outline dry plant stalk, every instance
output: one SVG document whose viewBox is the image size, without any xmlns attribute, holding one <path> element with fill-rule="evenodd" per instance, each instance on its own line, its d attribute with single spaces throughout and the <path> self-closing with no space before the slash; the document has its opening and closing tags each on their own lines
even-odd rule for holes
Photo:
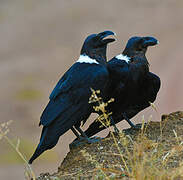
<svg viewBox="0 0 183 180">
<path fill-rule="evenodd" d="M 13 142 L 7 135 L 10 130 L 9 131 L 9 126 L 12 122 L 13 121 L 10 121 L 0 124 L 0 141 L 3 137 L 17 153 L 24 162 L 26 166 L 25 167 L 25 177 L 29 180 L 34 179 L 32 180 L 36 180 L 35 174 L 32 169 L 26 158 L 23 154 L 24 153 L 20 152 L 19 148 L 20 144 L 20 139 L 18 139 L 16 144 L 13 143 Z"/>
<path fill-rule="evenodd" d="M 100 96 L 99 98 L 97 94 L 100 94 L 100 90 L 96 90 L 95 92 L 95 90 L 91 88 L 92 94 L 89 100 L 89 103 L 95 103 L 99 104 L 97 106 L 93 106 L 94 110 L 101 113 L 101 114 L 97 119 L 97 121 L 101 122 L 102 125 L 109 128 L 110 131 L 113 138 L 115 144 L 119 152 L 121 158 L 125 166 L 126 170 L 128 173 L 129 175 L 130 173 L 130 172 L 126 162 L 124 158 L 120 148 L 113 132 L 110 125 L 111 125 L 110 118 L 110 114 L 111 116 L 112 112 L 107 112 L 106 108 L 108 104 L 114 101 L 114 99 L 112 98 L 107 102 L 105 104 Z"/>
</svg>

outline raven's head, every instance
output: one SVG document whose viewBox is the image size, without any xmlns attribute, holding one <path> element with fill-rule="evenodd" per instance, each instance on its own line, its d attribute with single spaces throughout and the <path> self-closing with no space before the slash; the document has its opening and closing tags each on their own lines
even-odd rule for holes
<svg viewBox="0 0 183 180">
<path fill-rule="evenodd" d="M 111 31 L 106 31 L 96 34 L 89 35 L 85 40 L 81 50 L 81 54 L 84 55 L 86 55 L 97 60 L 103 59 L 103 57 L 105 61 L 106 59 L 106 54 L 107 44 L 112 42 L 115 41 L 115 33 Z"/>
<path fill-rule="evenodd" d="M 158 44 L 158 40 L 153 37 L 148 37 L 149 36 L 145 37 L 133 37 L 129 39 L 126 46 L 124 52 L 123 50 L 123 55 L 125 55 L 129 57 L 132 57 L 136 55 L 145 55 L 145 54 L 147 50 L 148 46 L 153 46 Z"/>
</svg>

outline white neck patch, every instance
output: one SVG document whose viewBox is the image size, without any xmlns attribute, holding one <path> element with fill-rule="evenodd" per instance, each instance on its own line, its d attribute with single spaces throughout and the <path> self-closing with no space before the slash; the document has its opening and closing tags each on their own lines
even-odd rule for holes
<svg viewBox="0 0 183 180">
<path fill-rule="evenodd" d="M 95 63 L 96 64 L 100 64 L 94 59 L 93 59 L 86 55 L 80 55 L 79 59 L 75 62 L 83 63 L 87 63 L 91 64 Z"/>
<path fill-rule="evenodd" d="M 114 58 L 118 58 L 117 59 L 126 61 L 128 64 L 131 58 L 126 55 L 120 54 L 118 55 Z"/>
</svg>

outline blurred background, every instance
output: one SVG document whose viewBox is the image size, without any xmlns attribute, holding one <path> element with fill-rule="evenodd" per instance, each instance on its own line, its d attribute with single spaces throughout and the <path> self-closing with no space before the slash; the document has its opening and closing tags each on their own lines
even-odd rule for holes
<svg viewBox="0 0 183 180">
<path fill-rule="evenodd" d="M 0 123 L 13 119 L 13 122 L 10 127 L 9 137 L 15 140 L 18 136 L 21 141 L 20 148 L 23 153 L 29 158 L 39 140 L 41 129 L 38 125 L 40 115 L 47 103 L 49 95 L 56 83 L 63 74 L 78 58 L 82 44 L 86 36 L 92 33 L 97 33 L 106 30 L 111 30 L 117 33 L 118 37 L 118 41 L 110 45 L 108 49 L 108 59 L 120 53 L 130 37 L 135 35 L 144 36 L 154 36 L 160 41 L 159 45 L 148 49 L 147 55 L 150 65 L 150 70 L 160 76 L 162 83 L 161 89 L 155 102 L 158 112 L 156 112 L 151 108 L 146 109 L 132 120 L 136 123 L 140 122 L 144 114 L 146 121 L 151 114 L 154 120 L 160 120 L 160 115 L 183 109 L 183 98 L 182 94 L 183 90 L 183 28 L 183 1 L 177 0 L 127 0 L 129 1 L 121 0 L 110 1 L 104 0 L 94 0 L 90 1 L 82 0 L 28 0 L 0 0 L 0 108 Z M 37 175 L 42 172 L 55 172 L 69 149 L 68 145 L 73 140 L 74 136 L 70 131 L 61 137 L 59 143 L 52 151 L 48 151 L 34 162 L 32 166 Z M 24 170 L 22 162 L 6 141 L 0 140 L 0 179 L 6 180 L 17 179 L 17 180 L 24 179 Z M 128 127 L 125 121 L 117 125 L 120 129 Z M 98 135 L 105 136 L 109 131 L 105 131 Z M 90 120 L 84 128 L 87 128 Z"/>
</svg>

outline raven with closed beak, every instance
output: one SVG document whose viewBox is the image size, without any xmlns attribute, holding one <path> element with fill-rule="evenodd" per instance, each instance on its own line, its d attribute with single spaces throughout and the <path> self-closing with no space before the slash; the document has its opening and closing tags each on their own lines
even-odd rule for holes
<svg viewBox="0 0 183 180">
<path fill-rule="evenodd" d="M 160 88 L 160 78 L 156 75 L 150 72 L 149 71 L 149 64 L 146 57 L 146 52 L 148 47 L 158 44 L 158 42 L 155 38 L 151 37 L 133 37 L 129 39 L 127 44 L 122 54 L 116 56 L 109 61 L 107 66 L 109 72 L 110 80 L 108 92 L 108 98 L 114 98 L 114 102 L 109 104 L 107 108 L 109 112 L 112 112 L 111 118 L 111 125 L 113 125 L 115 130 L 118 131 L 115 125 L 120 121 L 125 120 L 129 123 L 132 128 L 138 128 L 129 120 L 141 111 L 150 106 L 150 102 L 154 102 L 156 98 L 158 92 Z M 94 121 L 85 132 L 86 136 L 90 137 L 101 131 L 106 128 L 98 121 Z"/>
<path fill-rule="evenodd" d="M 50 99 L 48 104 L 44 110 L 41 116 L 39 125 L 43 125 L 42 133 L 40 139 L 40 141 L 34 153 L 30 159 L 28 164 L 30 164 L 39 156 L 45 151 L 52 148 L 56 145 L 58 141 L 60 136 L 70 129 L 72 130 L 75 135 L 79 138 L 81 137 L 77 131 L 83 135 L 80 125 L 81 121 L 85 122 L 93 111 L 92 104 L 88 103 L 91 93 L 90 87 L 96 90 L 100 90 L 102 94 L 105 94 L 106 88 L 109 78 L 109 74 L 107 68 L 106 58 L 106 54 L 107 44 L 115 41 L 115 37 L 108 37 L 116 34 L 111 31 L 105 31 L 100 33 L 91 35 L 86 38 L 82 47 L 79 59 L 73 64 L 70 68 L 61 78 L 58 82 L 50 95 Z M 85 136 L 86 140 L 90 140 Z"/>
</svg>

